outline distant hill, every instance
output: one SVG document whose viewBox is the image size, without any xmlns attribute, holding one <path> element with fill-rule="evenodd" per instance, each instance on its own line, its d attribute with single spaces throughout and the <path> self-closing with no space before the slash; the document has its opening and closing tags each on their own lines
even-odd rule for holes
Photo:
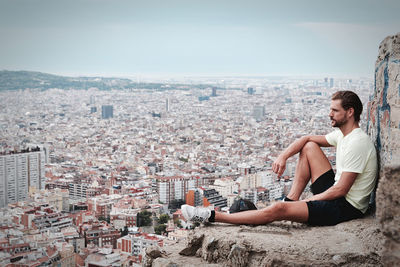
<svg viewBox="0 0 400 267">
<path fill-rule="evenodd" d="M 129 89 L 137 85 L 128 79 L 112 78 L 88 77 L 69 77 L 61 76 L 38 72 L 26 71 L 9 71 L 5 70 L 0 72 L 0 91 L 7 90 L 17 90 L 30 88 L 31 89 L 39 89 L 44 90 L 52 88 L 67 89 L 81 89 L 86 90 L 92 87 L 95 87 L 101 90 L 122 89 Z"/>
<path fill-rule="evenodd" d="M 44 90 L 53 88 L 64 89 L 69 89 L 86 90 L 94 87 L 100 90 L 123 89 L 138 89 L 165 90 L 177 89 L 180 90 L 188 90 L 190 85 L 184 84 L 145 83 L 136 83 L 129 79 L 119 78 L 91 77 L 74 77 L 60 76 L 46 73 L 29 71 L 12 71 L 4 70 L 0 72 L 0 91 L 11 90 L 37 89 Z M 197 84 L 195 85 L 191 84 L 189 88 L 196 88 L 201 89 L 210 88 L 210 85 L 202 84 Z M 225 90 L 222 88 L 216 88 L 219 90 Z"/>
</svg>

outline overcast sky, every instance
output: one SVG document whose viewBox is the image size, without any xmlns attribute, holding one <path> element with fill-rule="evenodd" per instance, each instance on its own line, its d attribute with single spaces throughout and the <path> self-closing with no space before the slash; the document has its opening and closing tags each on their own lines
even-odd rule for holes
<svg viewBox="0 0 400 267">
<path fill-rule="evenodd" d="M 0 0 L 0 69 L 15 70 L 28 70 L 70 75 L 143 75 L 147 74 L 180 75 L 294 75 L 365 76 L 372 77 L 379 44 L 387 36 L 400 32 L 400 0 L 337 0 L 333 1 L 315 0 L 277 0 L 273 1 L 265 0 L 200 0 L 196 1 L 184 0 L 130 0 Z"/>
</svg>

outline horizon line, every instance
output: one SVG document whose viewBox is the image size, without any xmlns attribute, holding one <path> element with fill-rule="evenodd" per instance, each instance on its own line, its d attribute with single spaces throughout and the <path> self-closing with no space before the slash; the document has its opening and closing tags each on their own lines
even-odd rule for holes
<svg viewBox="0 0 400 267">
<path fill-rule="evenodd" d="M 132 79 L 143 78 L 214 78 L 269 78 L 273 77 L 280 78 L 309 78 L 307 79 L 330 78 L 345 79 L 352 78 L 364 78 L 373 79 L 373 74 L 368 75 L 366 74 L 346 74 L 330 73 L 332 74 L 324 73 L 269 73 L 271 74 L 263 73 L 190 73 L 144 72 L 120 73 L 122 72 L 82 72 L 60 71 L 34 70 L 24 69 L 1 69 L 0 71 L 13 71 L 17 72 L 19 71 L 36 72 L 49 74 L 68 77 L 91 77 L 124 78 Z"/>
</svg>

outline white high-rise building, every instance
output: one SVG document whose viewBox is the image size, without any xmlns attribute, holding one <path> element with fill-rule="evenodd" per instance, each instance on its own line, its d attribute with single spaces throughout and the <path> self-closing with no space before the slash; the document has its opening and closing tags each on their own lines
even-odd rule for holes
<svg viewBox="0 0 400 267">
<path fill-rule="evenodd" d="M 166 100 L 166 111 L 169 112 L 170 110 L 170 100 L 168 97 Z"/>
<path fill-rule="evenodd" d="M 226 198 L 230 195 L 234 194 L 235 191 L 236 193 L 236 195 L 239 190 L 238 182 L 237 184 L 232 178 L 228 177 L 226 178 L 224 178 L 216 179 L 213 185 L 209 185 L 210 190 L 211 189 L 215 189 L 218 193 L 219 192 L 222 197 Z"/>
<path fill-rule="evenodd" d="M 159 197 L 159 201 L 163 203 L 168 204 L 173 200 L 184 200 L 186 194 L 189 190 L 193 190 L 204 185 L 203 179 L 194 177 L 186 178 L 178 176 L 174 176 L 172 177 L 159 177 L 155 180 L 157 180 L 157 189 Z"/>
<path fill-rule="evenodd" d="M 264 119 L 265 115 L 265 106 L 254 106 L 253 109 L 253 116 L 256 121 L 262 121 Z"/>
<path fill-rule="evenodd" d="M 26 200 L 28 195 L 29 187 L 34 187 L 37 189 L 43 189 L 45 185 L 45 155 L 43 151 L 36 151 L 32 152 L 23 152 L 14 154 L 0 155 L 0 207 L 4 207 L 8 204 Z"/>
</svg>

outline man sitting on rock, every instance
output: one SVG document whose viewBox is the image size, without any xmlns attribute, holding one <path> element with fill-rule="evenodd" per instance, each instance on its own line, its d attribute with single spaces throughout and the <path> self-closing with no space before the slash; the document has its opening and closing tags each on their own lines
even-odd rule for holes
<svg viewBox="0 0 400 267">
<path fill-rule="evenodd" d="M 293 184 L 289 193 L 283 202 L 277 202 L 261 210 L 252 210 L 230 214 L 213 211 L 207 208 L 185 205 L 181 207 L 182 213 L 186 220 L 196 222 L 221 222 L 235 224 L 250 224 L 254 225 L 265 224 L 275 221 L 284 220 L 306 223 L 313 225 L 333 225 L 353 219 L 362 217 L 368 208 L 370 195 L 376 185 L 377 159 L 375 148 L 373 144 L 366 133 L 360 129 L 359 122 L 363 107 L 359 98 L 353 91 L 337 91 L 332 97 L 329 115 L 332 126 L 340 129 L 323 136 L 305 136 L 295 141 L 283 152 L 276 158 L 271 169 L 281 177 L 286 167 L 286 160 L 300 151 L 299 159 L 296 168 Z M 336 146 L 336 176 L 329 161 L 320 147 L 327 147 Z M 307 199 L 299 201 L 300 196 L 311 179 L 311 190 L 314 195 Z"/>
</svg>

